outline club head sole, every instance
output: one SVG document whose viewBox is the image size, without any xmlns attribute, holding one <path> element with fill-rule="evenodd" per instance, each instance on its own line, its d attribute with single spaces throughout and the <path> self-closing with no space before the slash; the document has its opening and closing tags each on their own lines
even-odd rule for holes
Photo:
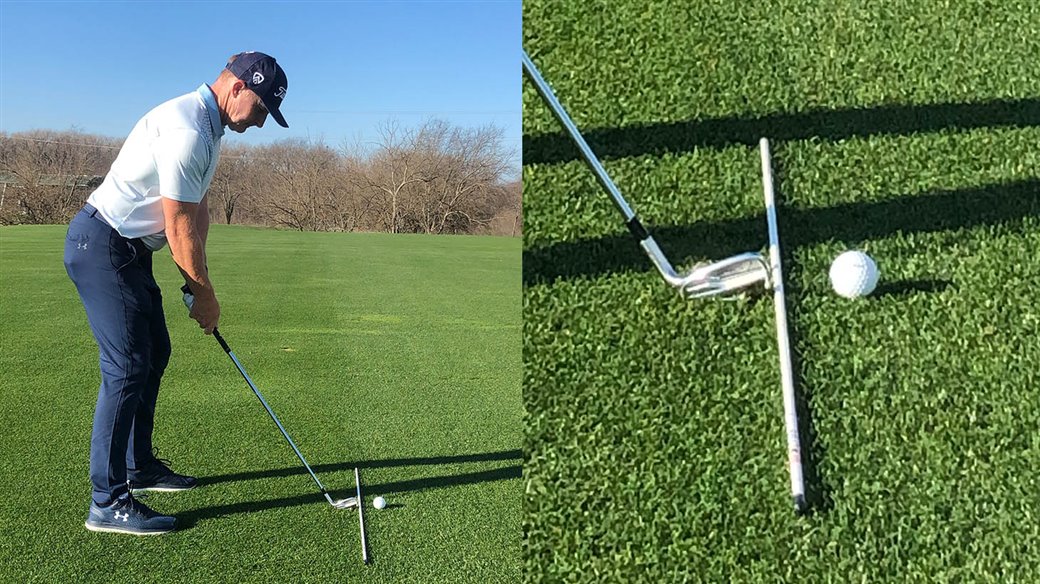
<svg viewBox="0 0 1040 584">
<path fill-rule="evenodd" d="M 683 296 L 689 298 L 730 297 L 749 291 L 756 285 L 761 285 L 763 289 L 769 289 L 771 286 L 769 265 L 763 256 L 757 253 L 745 253 L 715 262 L 697 265 L 688 273 L 680 287 L 680 291 Z"/>
<path fill-rule="evenodd" d="M 337 500 L 332 503 L 332 506 L 337 509 L 349 509 L 354 508 L 358 506 L 358 501 L 356 497 L 349 497 L 349 498 Z"/>
</svg>

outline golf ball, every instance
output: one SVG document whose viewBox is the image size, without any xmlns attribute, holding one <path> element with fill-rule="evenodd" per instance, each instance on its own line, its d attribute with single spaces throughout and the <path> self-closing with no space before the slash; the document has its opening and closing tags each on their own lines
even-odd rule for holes
<svg viewBox="0 0 1040 584">
<path fill-rule="evenodd" d="M 856 298 L 868 295 L 875 289 L 880 275 L 877 265 L 871 257 L 862 251 L 847 251 L 836 257 L 830 267 L 829 276 L 833 289 L 839 295 L 846 298 Z"/>
<path fill-rule="evenodd" d="M 384 498 L 380 496 L 376 496 L 373 501 L 373 506 L 377 509 L 382 509 L 386 507 L 386 502 Z"/>
</svg>

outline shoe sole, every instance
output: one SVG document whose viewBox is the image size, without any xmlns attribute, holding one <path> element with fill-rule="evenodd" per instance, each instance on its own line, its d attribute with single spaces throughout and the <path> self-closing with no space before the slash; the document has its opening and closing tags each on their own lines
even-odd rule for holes
<svg viewBox="0 0 1040 584">
<path fill-rule="evenodd" d="M 135 486 L 131 488 L 135 492 L 177 492 L 195 489 L 197 485 L 189 487 L 137 487 Z"/>
<path fill-rule="evenodd" d="M 93 525 L 88 522 L 85 522 L 86 529 L 94 532 L 117 533 L 121 533 L 138 536 L 159 535 L 173 532 L 175 529 L 159 531 L 135 531 L 113 527 Z"/>
</svg>

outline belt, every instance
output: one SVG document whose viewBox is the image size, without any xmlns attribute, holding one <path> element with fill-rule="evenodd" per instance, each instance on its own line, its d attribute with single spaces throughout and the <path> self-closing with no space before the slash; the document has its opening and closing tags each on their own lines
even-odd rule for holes
<svg viewBox="0 0 1040 584">
<path fill-rule="evenodd" d="M 92 205 L 87 202 L 84 206 L 83 210 L 87 213 L 89 217 L 93 218 L 99 221 L 107 226 L 111 227 L 103 217 L 99 215 L 98 209 Z"/>
<path fill-rule="evenodd" d="M 100 222 L 114 231 L 114 229 L 99 213 L 97 208 L 87 202 L 82 209 L 88 214 L 88 216 Z M 136 248 L 138 252 L 151 254 L 153 252 L 144 243 L 140 238 L 124 238 Z"/>
</svg>

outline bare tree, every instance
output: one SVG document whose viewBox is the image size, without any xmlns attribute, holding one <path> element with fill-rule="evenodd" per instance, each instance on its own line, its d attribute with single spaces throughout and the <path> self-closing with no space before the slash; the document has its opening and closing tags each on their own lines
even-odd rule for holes
<svg viewBox="0 0 1040 584">
<path fill-rule="evenodd" d="M 496 235 L 507 235 L 513 237 L 520 235 L 522 228 L 522 183 L 519 179 L 497 186 L 494 202 L 495 214 L 488 226 L 481 232 Z"/>
<path fill-rule="evenodd" d="M 375 210 L 382 218 L 382 228 L 390 232 L 455 233 L 472 232 L 490 223 L 496 213 L 494 200 L 496 190 L 506 170 L 501 130 L 490 126 L 471 130 L 454 127 L 440 120 L 432 120 L 411 131 L 403 131 L 395 122 L 388 122 L 382 130 L 380 142 L 365 163 L 355 163 L 350 173 L 360 190 L 371 194 L 375 204 Z"/>
<path fill-rule="evenodd" d="M 219 161 L 208 194 L 211 213 L 219 212 L 227 224 L 231 224 L 235 212 L 243 198 L 247 195 L 248 172 L 252 164 L 250 160 L 250 148 L 243 146 L 230 146 L 222 149 Z"/>
<path fill-rule="evenodd" d="M 512 237 L 521 236 L 523 227 L 522 221 L 523 219 L 523 209 L 522 180 L 516 180 L 506 186 L 506 190 L 510 193 L 509 202 L 509 207 L 513 214 L 513 220 L 510 235 Z"/>
<path fill-rule="evenodd" d="M 255 173 L 263 181 L 264 191 L 260 199 L 260 205 L 274 224 L 301 230 L 328 230 L 326 214 L 336 208 L 337 191 L 340 162 L 337 152 L 320 142 L 312 144 L 301 140 L 287 140 L 257 149 Z"/>
<path fill-rule="evenodd" d="M 380 216 L 383 230 L 393 233 L 404 231 L 403 203 L 411 189 L 432 179 L 430 166 L 423 155 L 423 142 L 428 139 L 421 128 L 417 131 L 402 130 L 397 122 L 388 120 L 380 130 L 381 139 L 375 151 L 369 157 L 368 163 L 354 167 L 351 176 L 362 193 L 367 193 L 376 200 L 375 210 Z"/>
<path fill-rule="evenodd" d="M 83 203 L 89 193 L 98 183 L 99 170 L 108 168 L 118 152 L 113 141 L 74 132 L 33 131 L 3 137 L 4 146 L 0 150 L 0 171 L 4 176 L 4 202 L 6 209 L 0 206 L 0 221 L 8 223 L 59 223 L 67 221 Z"/>
<path fill-rule="evenodd" d="M 488 225 L 497 213 L 499 187 L 506 169 L 505 157 L 502 151 L 502 130 L 490 126 L 476 129 L 454 128 L 443 121 L 430 121 L 420 128 L 412 145 L 413 152 L 421 164 L 426 179 L 409 190 L 407 216 L 410 230 L 425 233 L 466 233 L 475 231 Z"/>
<path fill-rule="evenodd" d="M 376 200 L 371 191 L 366 189 L 365 181 L 360 178 L 364 175 L 367 162 L 362 158 L 350 152 L 351 147 L 344 147 L 344 152 L 335 176 L 337 183 L 337 195 L 333 212 L 336 230 L 343 231 L 353 231 L 374 227 L 369 218 L 375 214 Z"/>
<path fill-rule="evenodd" d="M 468 232 L 488 224 L 497 211 L 495 198 L 506 167 L 501 145 L 503 133 L 501 129 L 489 126 L 473 130 L 453 129 L 449 131 L 440 158 L 443 165 L 442 180 L 437 182 L 438 189 L 431 192 L 435 198 L 435 222 L 430 225 L 428 232 L 435 233 L 449 232 L 453 233 Z"/>
</svg>

